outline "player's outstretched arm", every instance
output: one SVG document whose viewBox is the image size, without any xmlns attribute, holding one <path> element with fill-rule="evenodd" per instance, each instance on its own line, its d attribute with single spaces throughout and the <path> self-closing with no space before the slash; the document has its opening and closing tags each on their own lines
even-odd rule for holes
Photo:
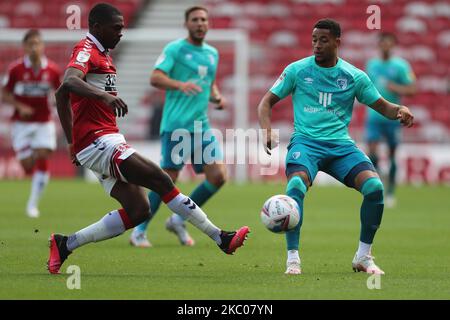
<svg viewBox="0 0 450 320">
<path fill-rule="evenodd" d="M 266 135 L 265 136 L 265 145 L 266 151 L 269 155 L 271 154 L 270 150 L 278 146 L 278 137 L 275 132 L 271 131 L 271 110 L 274 105 L 281 99 L 270 91 L 269 90 L 264 96 L 260 102 L 257 109 L 258 111 L 258 117 L 261 128 L 265 131 Z"/>
<path fill-rule="evenodd" d="M 394 120 L 399 120 L 404 126 L 409 127 L 413 126 L 414 121 L 414 117 L 408 107 L 402 105 L 398 105 L 390 102 L 383 98 L 381 98 L 376 101 L 370 107 L 384 116 L 389 119 Z"/>
<path fill-rule="evenodd" d="M 194 95 L 202 91 L 202 88 L 191 82 L 182 82 L 171 78 L 165 73 L 161 70 L 155 69 L 152 73 L 150 80 L 151 85 L 157 88 L 165 90 L 177 90 L 181 91 L 187 95 Z"/>
</svg>

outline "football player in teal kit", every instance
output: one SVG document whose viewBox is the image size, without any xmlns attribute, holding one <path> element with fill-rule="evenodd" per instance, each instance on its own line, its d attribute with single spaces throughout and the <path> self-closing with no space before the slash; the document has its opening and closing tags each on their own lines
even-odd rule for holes
<svg viewBox="0 0 450 320">
<path fill-rule="evenodd" d="M 394 35 L 390 33 L 381 33 L 379 40 L 379 45 L 381 57 L 371 59 L 367 62 L 366 71 L 368 75 L 381 95 L 387 100 L 393 103 L 400 103 L 401 96 L 414 94 L 416 89 L 415 86 L 415 76 L 409 63 L 405 60 L 399 57 L 392 56 L 392 50 L 396 43 L 396 39 Z M 377 152 L 378 144 L 384 137 L 388 146 L 388 157 L 390 163 L 385 203 L 387 207 L 393 207 L 396 201 L 394 195 L 396 180 L 397 165 L 395 157 L 397 145 L 398 145 L 401 131 L 401 127 L 398 121 L 388 119 L 382 116 L 370 108 L 369 110 L 366 122 L 366 139 L 368 143 L 368 155 L 377 170 L 378 168 L 378 159 Z"/>
<path fill-rule="evenodd" d="M 221 95 L 215 82 L 216 72 L 219 58 L 217 49 L 207 44 L 204 39 L 208 30 L 208 10 L 198 5 L 187 9 L 185 13 L 185 26 L 188 31 L 188 37 L 170 42 L 164 49 L 157 61 L 151 77 L 151 84 L 158 88 L 166 90 L 166 97 L 160 130 L 162 153 L 161 167 L 169 174 L 173 181 L 177 180 L 180 171 L 188 160 L 191 159 L 195 173 L 205 173 L 206 179 L 190 194 L 194 202 L 201 206 L 220 189 L 226 179 L 226 168 L 222 161 L 222 152 L 219 144 L 211 133 L 207 112 L 208 102 L 216 103 L 219 110 L 225 106 L 225 100 Z M 181 216 L 174 214 L 166 221 L 166 228 L 177 235 L 182 245 L 193 246 L 194 241 L 186 230 L 184 220 Z M 147 247 L 151 245 L 146 236 L 147 228 L 151 218 L 134 229 L 130 239 L 131 244 L 138 247 Z M 188 154 L 177 153 L 177 146 L 180 142 L 180 133 L 190 133 L 190 150 L 183 150 Z M 158 209 L 161 202 L 159 195 L 150 191 L 149 196 L 152 218 Z M 200 142 L 194 137 L 194 132 L 202 132 L 203 136 Z"/>
<path fill-rule="evenodd" d="M 353 270 L 376 274 L 385 274 L 375 263 L 371 251 L 372 242 L 381 222 L 384 205 L 383 185 L 371 161 L 355 144 L 348 134 L 348 127 L 351 117 L 355 98 L 390 119 L 397 120 L 408 127 L 413 126 L 413 116 L 407 107 L 388 102 L 379 93 L 367 75 L 338 56 L 341 32 L 340 26 L 336 21 L 329 19 L 322 19 L 315 24 L 312 34 L 313 55 L 292 63 L 286 67 L 281 76 L 263 98 L 258 107 L 258 114 L 261 127 L 267 131 L 266 147 L 270 149 L 277 146 L 278 138 L 271 130 L 271 108 L 280 100 L 292 94 L 294 113 L 294 131 L 289 145 L 286 161 L 286 174 L 288 181 L 286 193 L 296 201 L 300 209 L 301 219 L 296 228 L 286 233 L 288 255 L 286 274 L 300 274 L 299 239 L 303 216 L 303 202 L 306 192 L 311 185 L 319 170 L 328 173 L 347 186 L 355 189 L 362 193 L 363 199 L 360 212 L 361 228 L 359 246 L 352 263 Z"/>
</svg>

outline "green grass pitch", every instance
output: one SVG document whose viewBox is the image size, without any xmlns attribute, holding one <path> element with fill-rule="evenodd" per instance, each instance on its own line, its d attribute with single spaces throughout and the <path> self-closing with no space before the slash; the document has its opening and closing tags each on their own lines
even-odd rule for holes
<svg viewBox="0 0 450 320">
<path fill-rule="evenodd" d="M 159 211 L 149 229 L 149 238 L 155 247 L 148 249 L 132 248 L 128 243 L 129 233 L 108 241 L 88 245 L 77 250 L 63 265 L 61 275 L 49 275 L 45 269 L 48 252 L 47 239 L 51 232 L 71 233 L 96 221 L 107 212 L 118 207 L 114 200 L 107 197 L 100 186 L 79 181 L 52 180 L 41 203 L 42 216 L 35 220 L 25 217 L 24 208 L 29 188 L 29 181 L 0 181 L 1 206 L 0 229 L 0 299 L 450 299 L 450 200 L 448 187 L 399 187 L 398 192 L 398 208 L 385 210 L 382 226 L 377 235 L 373 255 L 387 274 L 381 278 L 381 289 L 368 290 L 366 282 L 368 275 L 351 271 L 351 262 L 358 242 L 360 194 L 356 191 L 338 187 L 314 187 L 309 191 L 305 201 L 305 212 L 300 251 L 304 275 L 296 276 L 284 276 L 286 254 L 284 236 L 270 233 L 259 221 L 259 211 L 263 203 L 269 196 L 284 192 L 284 185 L 268 183 L 241 185 L 227 184 L 204 208 L 213 222 L 225 229 L 232 229 L 246 224 L 253 230 L 246 244 L 231 257 L 222 253 L 212 241 L 189 225 L 196 244 L 193 248 L 181 247 L 176 238 L 164 229 L 164 222 L 169 213 L 165 206 Z M 78 265 L 81 271 L 81 289 L 68 290 L 66 283 L 69 276 L 66 272 L 68 265 Z M 193 189 L 194 184 L 180 184 L 186 194 Z"/>
</svg>

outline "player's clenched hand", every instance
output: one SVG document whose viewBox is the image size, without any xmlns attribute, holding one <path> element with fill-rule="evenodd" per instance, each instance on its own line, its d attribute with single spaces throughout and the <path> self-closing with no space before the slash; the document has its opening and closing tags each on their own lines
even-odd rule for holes
<svg viewBox="0 0 450 320">
<path fill-rule="evenodd" d="M 279 145 L 279 138 L 278 134 L 270 129 L 266 130 L 264 130 L 265 146 L 265 150 L 267 154 L 271 155 L 271 150 L 275 148 Z"/>
<path fill-rule="evenodd" d="M 402 124 L 408 128 L 412 126 L 414 122 L 414 117 L 409 109 L 405 106 L 400 106 L 400 107 L 397 114 L 397 119 L 399 119 L 401 124 Z"/>
<path fill-rule="evenodd" d="M 79 166 L 81 165 L 77 159 L 76 156 L 73 146 L 73 144 L 69 144 L 68 147 L 69 152 L 69 156 L 71 160 L 72 164 L 77 165 L 75 166 Z"/>
<path fill-rule="evenodd" d="M 21 103 L 19 108 L 18 109 L 19 114 L 22 119 L 27 119 L 31 118 L 31 117 L 34 113 L 34 112 L 33 108 L 25 104 L 23 104 Z"/>
<path fill-rule="evenodd" d="M 122 99 L 117 96 L 112 95 L 108 93 L 105 93 L 103 97 L 103 101 L 109 106 L 113 109 L 114 112 L 116 117 L 124 117 L 128 112 L 128 107 Z"/>
<path fill-rule="evenodd" d="M 225 109 L 227 105 L 227 101 L 225 97 L 224 96 L 220 96 L 220 97 L 217 101 L 215 109 L 220 110 L 221 110 Z"/>
<path fill-rule="evenodd" d="M 195 95 L 198 93 L 202 92 L 202 88 L 199 86 L 191 82 L 182 82 L 179 87 L 179 90 L 183 92 L 185 94 L 189 96 L 190 95 Z"/>
</svg>

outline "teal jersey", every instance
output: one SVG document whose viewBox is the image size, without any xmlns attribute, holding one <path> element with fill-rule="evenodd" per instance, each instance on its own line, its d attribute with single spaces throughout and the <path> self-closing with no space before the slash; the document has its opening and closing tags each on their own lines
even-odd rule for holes
<svg viewBox="0 0 450 320">
<path fill-rule="evenodd" d="M 399 104 L 401 96 L 387 89 L 387 84 L 391 82 L 402 85 L 407 85 L 412 84 L 415 80 L 415 76 L 409 63 L 404 59 L 397 57 L 393 57 L 385 61 L 379 58 L 370 59 L 367 63 L 366 68 L 366 72 L 382 96 L 387 100 L 393 103 Z M 387 119 L 374 110 L 370 110 L 368 116 L 368 121 L 393 121 L 388 119 Z"/>
<path fill-rule="evenodd" d="M 362 71 L 340 58 L 335 66 L 330 68 L 324 68 L 317 65 L 313 55 L 295 62 L 286 67 L 283 73 L 270 90 L 274 94 L 282 99 L 291 94 L 293 102 L 294 114 L 294 131 L 293 136 L 300 136 L 316 140 L 351 141 L 348 131 L 348 126 L 351 119 L 355 96 L 362 104 L 371 105 L 381 97 L 379 93 L 367 75 Z"/>
<path fill-rule="evenodd" d="M 207 109 L 210 96 L 211 87 L 215 79 L 218 62 L 218 51 L 213 47 L 205 43 L 201 46 L 196 46 L 190 43 L 185 39 L 179 39 L 166 45 L 162 53 L 156 62 L 155 69 L 159 69 L 165 73 L 172 79 L 184 82 L 188 81 L 194 83 L 202 88 L 202 92 L 192 95 L 187 95 L 178 90 L 166 90 L 166 95 L 162 119 L 160 127 L 160 133 L 173 131 L 182 128 L 194 133 L 194 121 L 201 121 L 203 130 L 209 129 L 209 123 L 207 115 Z"/>
</svg>

